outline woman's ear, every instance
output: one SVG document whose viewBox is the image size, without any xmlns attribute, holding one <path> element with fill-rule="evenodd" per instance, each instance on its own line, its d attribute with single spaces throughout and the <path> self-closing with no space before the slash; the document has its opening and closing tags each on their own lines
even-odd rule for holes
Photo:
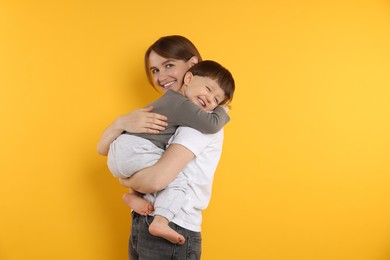
<svg viewBox="0 0 390 260">
<path fill-rule="evenodd" d="M 198 57 L 194 56 L 192 56 L 188 61 L 190 67 L 191 67 L 199 62 L 199 61 Z"/>
</svg>

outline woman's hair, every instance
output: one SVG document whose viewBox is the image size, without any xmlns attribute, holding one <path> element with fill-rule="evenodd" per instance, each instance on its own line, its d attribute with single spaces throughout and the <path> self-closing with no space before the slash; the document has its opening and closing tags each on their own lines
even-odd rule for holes
<svg viewBox="0 0 390 260">
<path fill-rule="evenodd" d="M 153 81 L 152 75 L 150 74 L 149 65 L 149 57 L 151 52 L 154 51 L 159 55 L 165 58 L 186 61 L 190 60 L 193 56 L 197 57 L 199 61 L 202 61 L 201 55 L 193 43 L 188 39 L 182 36 L 176 35 L 161 37 L 148 48 L 145 54 L 144 59 L 145 68 L 148 80 L 151 85 L 154 86 Z"/>
<path fill-rule="evenodd" d="M 218 63 L 214 61 L 208 60 L 200 62 L 191 67 L 188 71 L 192 73 L 195 76 L 207 77 L 215 80 L 225 93 L 225 98 L 220 105 L 229 103 L 232 101 L 235 88 L 235 83 L 232 74 L 228 70 Z"/>
</svg>

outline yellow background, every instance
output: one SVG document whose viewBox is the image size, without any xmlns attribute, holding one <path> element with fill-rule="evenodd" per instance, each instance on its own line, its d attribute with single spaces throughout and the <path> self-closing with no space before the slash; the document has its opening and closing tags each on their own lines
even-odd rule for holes
<svg viewBox="0 0 390 260">
<path fill-rule="evenodd" d="M 129 211 L 120 198 L 125 191 L 108 172 L 104 157 L 97 155 L 96 144 L 104 128 L 117 116 L 142 106 L 159 95 L 147 83 L 143 70 L 143 55 L 146 48 L 160 36 L 178 34 L 186 36 L 198 46 L 204 58 L 218 61 L 230 69 L 235 76 L 237 88 L 231 114 L 232 120 L 225 128 L 225 141 L 223 155 L 216 174 L 211 205 L 204 213 L 203 234 L 203 259 L 326 260 L 390 260 L 390 2 L 385 0 L 259 1 L 219 1 L 201 0 L 189 3 L 185 1 L 75 1 L 32 1 L 4 0 L 0 2 L 0 141 L 1 147 L 0 212 L 0 260 L 126 259 L 130 223 Z"/>
</svg>

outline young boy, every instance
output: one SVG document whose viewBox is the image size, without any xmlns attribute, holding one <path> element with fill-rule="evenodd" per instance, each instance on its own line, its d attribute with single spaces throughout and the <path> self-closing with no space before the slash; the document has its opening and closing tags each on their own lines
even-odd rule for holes
<svg viewBox="0 0 390 260">
<path fill-rule="evenodd" d="M 121 178 L 128 178 L 138 171 L 154 164 L 159 160 L 170 138 L 175 132 L 178 126 L 188 126 L 194 128 L 203 133 L 217 133 L 230 119 L 226 112 L 227 110 L 226 104 L 232 100 L 235 87 L 233 78 L 230 72 L 219 64 L 213 61 L 203 61 L 191 67 L 184 77 L 183 85 L 177 92 L 169 90 L 160 98 L 150 104 L 154 107 L 154 112 L 168 116 L 168 127 L 158 134 L 139 134 L 126 132 L 111 143 L 108 156 L 108 166 L 113 176 Z M 179 175 L 172 184 L 162 191 L 158 192 L 154 205 L 155 217 L 149 230 L 153 235 L 160 236 L 174 243 L 182 244 L 186 239 L 168 226 L 169 222 L 181 208 L 185 201 L 186 195 L 187 180 Z M 149 203 L 140 197 L 134 196 L 134 201 L 130 203 L 133 209 L 140 214 L 147 215 L 153 211 L 153 206 L 148 205 L 145 210 L 138 210 L 140 204 Z"/>
</svg>

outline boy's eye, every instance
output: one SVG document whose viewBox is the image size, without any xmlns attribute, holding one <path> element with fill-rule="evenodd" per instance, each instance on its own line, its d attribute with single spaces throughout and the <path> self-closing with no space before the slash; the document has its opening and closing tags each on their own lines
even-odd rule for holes
<svg viewBox="0 0 390 260">
<path fill-rule="evenodd" d="M 211 90 L 207 85 L 206 88 L 209 93 Z"/>
<path fill-rule="evenodd" d="M 216 104 L 219 104 L 219 101 L 216 97 L 214 100 Z"/>
</svg>

